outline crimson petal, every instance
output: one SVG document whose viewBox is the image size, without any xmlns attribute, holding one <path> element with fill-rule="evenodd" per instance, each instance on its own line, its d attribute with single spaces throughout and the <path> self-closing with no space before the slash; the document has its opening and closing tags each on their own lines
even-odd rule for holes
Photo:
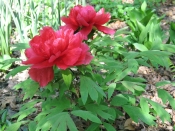
<svg viewBox="0 0 175 131">
<path fill-rule="evenodd" d="M 115 30 L 109 28 L 104 26 L 99 25 L 95 25 L 96 28 L 100 31 L 106 34 L 110 34 L 111 35 L 115 34 Z"/>
<path fill-rule="evenodd" d="M 40 84 L 41 87 L 45 87 L 51 80 L 52 82 L 52 80 L 54 77 L 54 72 L 52 67 L 47 67 L 49 68 L 36 69 L 38 68 L 32 68 L 29 70 L 29 74 L 32 79 Z"/>
</svg>

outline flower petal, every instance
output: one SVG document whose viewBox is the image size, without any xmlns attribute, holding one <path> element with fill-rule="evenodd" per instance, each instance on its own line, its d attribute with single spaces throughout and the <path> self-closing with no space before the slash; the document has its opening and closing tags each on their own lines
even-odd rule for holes
<svg viewBox="0 0 175 131">
<path fill-rule="evenodd" d="M 110 13 L 105 13 L 105 11 L 103 7 L 101 10 L 100 8 L 100 11 L 96 13 L 96 16 L 94 22 L 95 24 L 102 25 L 108 22 L 110 19 L 111 18 Z"/>
<path fill-rule="evenodd" d="M 40 69 L 32 68 L 29 70 L 29 74 L 32 79 L 40 84 L 41 87 L 43 87 L 47 85 L 51 80 L 52 82 L 52 80 L 54 77 L 54 72 L 52 67 L 47 67 L 49 68 L 44 68 Z"/>
<path fill-rule="evenodd" d="M 24 61 L 22 61 L 22 63 L 27 65 L 28 64 L 36 64 L 42 62 L 44 59 L 45 61 L 45 58 L 40 56 L 37 56 L 31 48 L 29 48 L 25 50 L 25 55 L 27 56 L 28 60 Z"/>
<path fill-rule="evenodd" d="M 83 29 L 79 31 L 82 35 L 85 40 L 87 40 L 88 36 L 88 35 L 91 31 L 92 29 L 92 25 L 90 25 L 86 27 L 81 28 Z"/>
<path fill-rule="evenodd" d="M 106 34 L 108 34 L 113 35 L 115 32 L 115 30 L 109 28 L 104 26 L 96 25 L 94 26 L 100 31 Z"/>
<path fill-rule="evenodd" d="M 84 43 L 82 43 L 81 47 L 82 51 L 80 56 L 77 62 L 76 61 L 76 65 L 80 65 L 84 64 L 85 65 L 89 64 L 93 57 L 88 51 L 89 51 L 89 49 L 88 45 L 87 45 Z"/>
<path fill-rule="evenodd" d="M 77 48 L 67 51 L 67 55 L 66 53 L 62 58 L 65 64 L 67 65 L 74 66 L 75 62 L 76 63 L 80 56 L 82 49 L 80 48 Z"/>
</svg>

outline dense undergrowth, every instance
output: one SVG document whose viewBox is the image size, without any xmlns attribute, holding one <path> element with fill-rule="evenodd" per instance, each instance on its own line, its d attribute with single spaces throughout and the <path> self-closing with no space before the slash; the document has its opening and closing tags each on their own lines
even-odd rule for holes
<svg viewBox="0 0 175 131">
<path fill-rule="evenodd" d="M 21 51 L 22 54 L 26 50 L 27 59 L 32 59 L 35 55 L 41 53 L 43 56 L 48 57 L 46 53 L 48 48 L 49 52 L 56 53 L 48 58 L 50 64 L 42 63 L 38 57 L 33 61 L 36 63 L 29 62 L 25 65 L 21 65 L 12 70 L 6 75 L 6 79 L 24 70 L 29 69 L 29 73 L 31 77 L 13 87 L 15 90 L 22 89 L 24 95 L 23 100 L 28 102 L 22 104 L 20 110 L 9 120 L 6 119 L 7 113 L 4 109 L 0 111 L 1 116 L 0 127 L 2 131 L 14 131 L 19 130 L 20 126 L 27 125 L 29 131 L 68 131 L 66 130 L 75 131 L 79 130 L 79 126 L 76 124 L 76 120 L 82 120 L 85 124 L 84 130 L 89 131 L 97 131 L 101 130 L 114 131 L 118 129 L 114 122 L 126 113 L 131 119 L 137 123 L 142 122 L 149 126 L 157 126 L 156 119 L 160 118 L 162 122 L 171 121 L 171 116 L 162 105 L 142 96 L 146 89 L 146 79 L 140 77 L 136 77 L 139 66 L 144 66 L 154 68 L 164 67 L 167 69 L 175 70 L 170 58 L 175 52 L 175 23 L 171 22 L 168 39 L 160 25 L 163 18 L 158 16 L 152 8 L 151 2 L 141 1 L 135 1 L 135 5 L 128 4 L 107 0 L 102 1 L 94 0 L 88 4 L 92 4 L 97 12 L 102 8 L 106 8 L 104 12 L 102 10 L 95 15 L 100 17 L 92 19 L 85 16 L 93 9 L 89 7 L 89 12 L 83 12 L 79 14 L 73 13 L 70 17 L 70 7 L 74 9 L 76 4 L 81 4 L 85 5 L 85 1 L 74 2 L 68 1 L 63 2 L 53 1 L 45 1 L 45 4 L 41 1 L 11 1 L 1 2 L 1 27 L 0 33 L 1 39 L 0 49 L 1 53 L 0 66 L 1 71 L 8 70 L 14 61 L 21 61 L 21 58 L 15 58 L 11 55 L 13 51 Z M 175 100 L 170 94 L 161 87 L 167 84 L 175 85 L 175 83 L 170 81 L 161 81 L 156 84 L 158 95 L 162 100 L 164 104 L 168 101 L 172 109 L 175 109 Z M 106 35 L 111 34 L 110 30 L 100 26 L 105 23 L 106 27 L 109 23 L 113 22 L 118 19 L 126 22 L 127 26 L 123 28 L 116 30 L 114 35 Z M 50 38 L 57 38 L 60 45 L 67 42 L 72 43 L 74 47 L 63 47 L 74 50 L 73 54 L 69 49 L 65 57 L 62 51 L 63 45 L 55 48 L 53 42 Z M 68 32 L 72 35 L 64 34 L 65 30 L 63 30 L 62 35 L 54 33 L 62 29 L 65 22 L 74 31 Z M 45 26 L 49 26 L 56 30 L 49 33 L 42 37 L 42 31 L 38 32 Z M 18 32 L 19 39 L 17 43 L 10 44 L 10 37 L 15 31 Z M 28 119 L 28 116 L 37 112 L 35 119 Z M 70 22 L 73 18 L 77 26 L 82 25 L 78 29 Z M 81 31 L 87 27 L 92 29 L 89 33 Z M 47 42 L 52 43 L 52 47 L 45 48 Z M 109 12 L 111 15 L 111 19 L 105 18 L 110 15 L 104 13 Z M 79 38 L 78 32 L 82 33 L 84 36 Z M 36 106 L 39 102 L 41 112 Z M 80 47 L 83 53 L 78 54 Z M 68 16 L 64 20 L 60 18 L 64 16 Z M 33 68 L 35 69 L 33 74 L 30 71 Z M 35 72 L 42 70 L 39 75 Z M 78 58 L 78 62 L 71 62 Z M 60 42 L 59 39 L 64 39 L 64 42 Z M 83 47 L 85 42 L 88 48 Z M 73 43 L 81 43 L 79 46 Z M 71 18 L 69 23 L 67 18 Z M 41 44 L 37 48 L 36 44 Z M 54 77 L 50 78 L 51 73 Z M 98 19 L 104 22 L 100 22 L 96 19 Z M 93 26 L 90 26 L 90 21 Z M 40 39 L 37 42 L 36 38 Z M 31 43 L 30 39 L 34 40 Z M 36 51 L 41 51 L 37 54 Z M 51 35 L 52 33 L 57 35 Z M 57 61 L 52 63 L 51 61 Z M 49 68 L 49 72 L 46 68 Z M 160 2 L 154 3 L 159 4 Z"/>
</svg>

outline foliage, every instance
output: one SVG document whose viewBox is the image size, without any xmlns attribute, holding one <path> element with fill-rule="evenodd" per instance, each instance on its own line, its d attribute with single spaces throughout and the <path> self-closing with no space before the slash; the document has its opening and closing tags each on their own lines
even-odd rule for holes
<svg viewBox="0 0 175 131">
<path fill-rule="evenodd" d="M 95 37 L 84 41 L 89 47 L 94 58 L 89 65 L 81 65 L 72 67 L 65 70 L 55 67 L 53 68 L 54 72 L 54 79 L 50 82 L 44 88 L 40 88 L 39 83 L 30 78 L 16 85 L 13 89 L 22 89 L 24 95 L 23 100 L 27 100 L 29 102 L 23 104 L 19 112 L 12 117 L 16 119 L 16 122 L 7 127 L 4 120 L 2 122 L 7 131 L 14 130 L 18 130 L 20 126 L 27 123 L 29 131 L 49 131 L 61 131 L 79 131 L 76 121 L 80 120 L 88 123 L 86 131 L 96 131 L 104 129 L 108 131 L 116 131 L 115 120 L 117 119 L 125 113 L 128 114 L 131 119 L 138 123 L 143 122 L 148 125 L 153 126 L 157 126 L 155 121 L 158 117 L 163 121 L 161 122 L 171 121 L 170 116 L 161 104 L 156 103 L 150 99 L 141 96 L 146 90 L 146 79 L 140 77 L 136 77 L 139 66 L 143 65 L 149 67 L 158 68 L 161 66 L 168 68 L 172 65 L 172 63 L 169 57 L 175 53 L 173 49 L 175 48 L 173 36 L 174 26 L 172 22 L 170 31 L 171 33 L 169 42 L 163 45 L 164 36 L 160 26 L 161 17 L 160 19 L 153 10 L 147 8 L 147 4 L 145 1 L 140 7 L 128 7 L 127 17 L 116 14 L 128 23 L 128 28 L 124 28 L 116 31 L 113 37 L 94 31 L 94 29 L 91 33 L 97 37 Z M 170 106 L 174 109 L 175 101 L 169 93 L 160 87 L 167 84 L 175 84 L 169 81 L 161 81 L 156 84 L 158 95 L 165 104 L 169 100 Z M 28 66 L 20 66 L 11 71 L 6 77 L 7 78 L 13 76 L 19 72 L 28 68 Z M 14 50 L 20 50 L 30 48 L 25 43 L 22 47 L 19 43 Z M 30 120 L 27 117 L 33 114 L 37 114 L 34 119 Z M 53 20 L 51 24 L 56 30 L 55 25 L 60 25 Z M 100 4 L 109 3 L 109 0 L 100 1 Z M 35 36 L 38 27 L 37 27 L 35 31 L 31 31 L 33 35 L 30 36 Z M 36 17 L 37 26 L 38 25 L 40 18 Z M 16 61 L 18 59 L 10 59 L 10 62 Z M 55 16 L 53 17 L 60 18 L 59 16 Z M 95 0 L 93 4 L 97 4 Z M 123 6 L 121 10 L 125 10 Z M 39 23 L 43 26 L 45 24 Z M 113 17 L 117 17 L 114 14 Z M 41 105 L 38 108 L 37 105 Z"/>
</svg>

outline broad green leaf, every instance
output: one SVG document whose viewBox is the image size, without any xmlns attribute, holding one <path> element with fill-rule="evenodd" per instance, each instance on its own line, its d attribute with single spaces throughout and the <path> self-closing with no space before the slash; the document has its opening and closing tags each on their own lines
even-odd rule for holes
<svg viewBox="0 0 175 131">
<path fill-rule="evenodd" d="M 116 131 L 116 130 L 111 124 L 104 122 L 103 123 L 103 124 L 107 131 Z"/>
<path fill-rule="evenodd" d="M 18 73 L 22 71 L 27 69 L 28 68 L 30 67 L 28 66 L 19 66 L 15 68 L 7 74 L 5 78 L 7 79 L 11 76 L 14 76 Z"/>
<path fill-rule="evenodd" d="M 95 131 L 100 125 L 96 123 L 92 123 L 85 131 Z"/>
<path fill-rule="evenodd" d="M 170 81 L 160 81 L 155 84 L 157 88 L 158 87 L 163 86 L 168 84 L 172 84 L 171 83 Z"/>
<path fill-rule="evenodd" d="M 146 10 L 147 5 L 146 1 L 144 1 L 141 6 L 141 9 L 144 13 Z"/>
<path fill-rule="evenodd" d="M 36 130 L 37 123 L 35 121 L 31 121 L 28 125 L 29 131 L 33 131 Z"/>
<path fill-rule="evenodd" d="M 88 96 L 88 91 L 89 85 L 88 84 L 90 83 L 87 83 L 86 78 L 87 77 L 83 78 L 85 77 L 81 77 L 80 80 L 80 91 L 81 97 L 83 104 L 85 104 L 87 100 Z"/>
<path fill-rule="evenodd" d="M 173 109 L 175 110 L 175 101 L 173 97 L 166 91 L 162 89 L 158 89 L 158 95 L 162 100 L 164 104 L 165 104 L 168 100 L 170 104 Z"/>
<path fill-rule="evenodd" d="M 170 121 L 170 114 L 159 104 L 149 99 L 144 98 L 152 105 L 152 106 L 155 111 L 156 111 L 158 117 L 159 115 L 160 118 L 163 122 L 167 120 L 168 121 Z"/>
<path fill-rule="evenodd" d="M 136 43 L 132 44 L 136 47 L 135 48 L 139 50 L 140 51 L 148 51 L 147 47 L 142 44 Z"/>
<path fill-rule="evenodd" d="M 9 111 L 5 110 L 4 110 L 2 115 L 1 118 L 1 122 L 4 123 L 6 121 L 7 113 Z"/>
<path fill-rule="evenodd" d="M 136 74 L 138 70 L 139 66 L 137 61 L 135 60 L 137 59 L 129 59 L 128 62 L 128 68 L 132 71 L 134 71 L 132 72 Z"/>
<path fill-rule="evenodd" d="M 82 118 L 87 121 L 87 119 L 88 119 L 93 122 L 101 124 L 101 120 L 95 115 L 90 112 L 90 111 L 76 110 L 74 111 L 71 112 L 71 113 L 76 116 L 78 116 Z"/>
<path fill-rule="evenodd" d="M 70 70 L 68 69 L 66 70 L 61 70 L 62 76 L 65 83 L 68 88 L 70 87 L 72 80 L 72 74 Z"/>
<path fill-rule="evenodd" d="M 145 112 L 147 115 L 149 112 L 149 107 L 147 101 L 146 102 L 144 98 L 140 98 L 140 106 L 143 112 Z"/>
<path fill-rule="evenodd" d="M 118 75 L 115 80 L 115 82 L 122 80 L 125 76 L 127 76 L 130 71 L 131 73 L 131 69 L 128 68 L 126 69 L 120 73 Z"/>
<path fill-rule="evenodd" d="M 17 120 L 18 123 L 20 121 L 29 115 L 36 111 L 36 108 L 30 108 L 28 109 L 27 109 L 21 112 L 19 112 L 20 114 Z"/>
<path fill-rule="evenodd" d="M 128 104 L 129 102 L 128 98 L 123 95 L 124 94 L 120 94 L 115 96 L 114 96 L 111 101 L 111 104 L 115 106 L 122 106 Z"/>
<path fill-rule="evenodd" d="M 6 66 L 10 65 L 14 62 L 17 61 L 21 61 L 21 59 L 14 58 L 10 58 L 10 59 L 3 60 L 2 63 L 4 63 L 2 67 L 3 68 Z"/>
<path fill-rule="evenodd" d="M 133 120 L 137 123 L 141 120 L 142 121 L 149 125 L 153 125 L 157 124 L 154 122 L 155 119 L 156 118 L 151 115 L 147 113 L 147 114 L 144 112 L 138 107 L 136 107 L 128 105 L 124 105 L 123 108 L 126 112 L 132 119 Z"/>
<path fill-rule="evenodd" d="M 24 124 L 28 121 L 19 121 L 21 122 L 17 122 L 8 126 L 5 131 L 18 131 L 18 130 L 22 124 Z"/>
<path fill-rule="evenodd" d="M 110 99 L 112 95 L 115 90 L 116 86 L 116 83 L 110 83 L 112 84 L 108 85 L 108 101 Z"/>
<path fill-rule="evenodd" d="M 160 50 L 167 51 L 173 53 L 175 53 L 175 45 L 169 44 L 160 44 Z M 175 37 L 174 38 L 175 40 Z"/>
<path fill-rule="evenodd" d="M 23 49 L 26 49 L 30 47 L 28 43 L 16 43 L 12 45 L 12 49 L 13 47 L 12 51 L 19 51 Z"/>
</svg>

